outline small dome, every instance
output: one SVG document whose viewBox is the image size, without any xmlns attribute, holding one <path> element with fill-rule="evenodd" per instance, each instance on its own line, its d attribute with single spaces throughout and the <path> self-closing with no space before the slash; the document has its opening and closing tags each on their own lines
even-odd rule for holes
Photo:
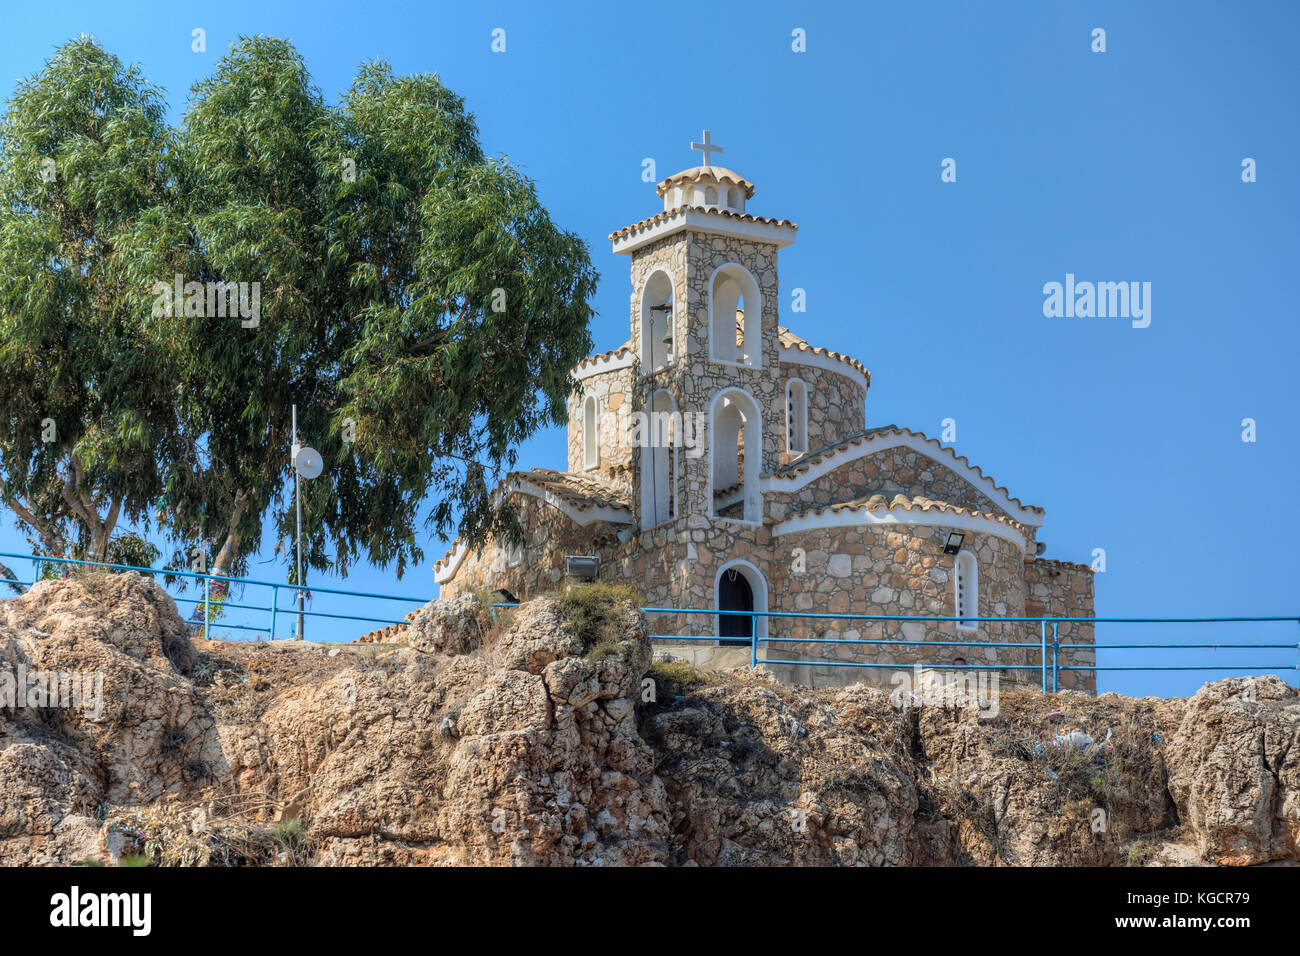
<svg viewBox="0 0 1300 956">
<path fill-rule="evenodd" d="M 658 195 L 663 198 L 668 190 L 672 187 L 687 183 L 710 182 L 716 184 L 735 185 L 743 189 L 745 198 L 752 198 L 755 190 L 754 185 L 730 169 L 717 166 L 696 166 L 668 177 L 657 186 Z"/>
<path fill-rule="evenodd" d="M 700 207 L 744 213 L 746 200 L 752 197 L 756 187 L 732 170 L 716 166 L 698 166 L 675 174 L 662 181 L 657 187 L 657 192 L 664 202 L 664 212 L 685 206 Z"/>
</svg>

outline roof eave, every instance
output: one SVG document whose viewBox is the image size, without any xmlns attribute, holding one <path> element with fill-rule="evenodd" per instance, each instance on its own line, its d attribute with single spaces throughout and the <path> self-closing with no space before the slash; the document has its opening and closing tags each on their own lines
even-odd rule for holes
<svg viewBox="0 0 1300 956">
<path fill-rule="evenodd" d="M 780 248 L 794 244 L 798 227 L 792 223 L 763 221 L 747 221 L 734 217 L 687 207 L 683 207 L 667 215 L 662 221 L 648 224 L 641 228 L 627 227 L 633 230 L 627 235 L 611 234 L 612 247 L 615 254 L 629 254 L 644 246 L 683 231 L 693 231 L 737 237 L 772 244 Z"/>
</svg>

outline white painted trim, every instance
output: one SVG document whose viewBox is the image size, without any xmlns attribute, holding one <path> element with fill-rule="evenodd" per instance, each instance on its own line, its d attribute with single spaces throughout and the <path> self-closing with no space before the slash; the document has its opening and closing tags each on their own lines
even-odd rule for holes
<svg viewBox="0 0 1300 956">
<path fill-rule="evenodd" d="M 808 418 L 809 388 L 806 381 L 797 377 L 787 379 L 785 391 L 786 445 L 786 453 L 799 455 L 808 453 Z M 791 386 L 798 382 L 802 387 L 803 393 L 802 412 L 804 440 L 804 447 L 797 452 L 792 449 L 791 444 L 792 429 L 791 414 Z"/>
<path fill-rule="evenodd" d="M 742 368 L 763 369 L 762 343 L 763 293 L 756 277 L 741 263 L 730 261 L 715 268 L 709 277 L 707 285 L 708 307 L 708 349 L 710 362 Z M 747 290 L 742 290 L 742 297 L 746 299 L 744 346 L 745 352 L 757 357 L 755 362 L 740 362 L 718 357 L 714 344 L 714 316 L 715 286 L 718 275 L 721 271 L 732 268 L 739 269 L 747 277 L 757 301 L 754 305 L 758 312 L 757 316 L 750 316 Z M 756 331 L 752 337 L 748 334 L 751 327 Z M 731 323 L 734 328 L 734 314 Z"/>
<path fill-rule="evenodd" d="M 769 611 L 768 598 L 768 585 L 762 572 L 754 565 L 745 559 L 735 558 L 723 564 L 715 574 L 713 597 L 714 610 L 719 610 L 719 586 L 723 573 L 732 568 L 744 568 L 748 573 L 743 574 L 749 582 L 754 595 L 755 611 Z M 768 636 L 768 617 L 754 617 L 754 633 L 760 640 Z M 721 615 L 714 614 L 715 635 L 720 633 Z"/>
<path fill-rule="evenodd" d="M 796 347 L 781 346 L 780 361 L 789 364 L 802 365 L 819 368 L 849 378 L 865 390 L 869 390 L 869 383 L 865 375 L 844 358 L 835 358 L 829 355 L 814 352 L 810 349 L 803 352 Z"/>
<path fill-rule="evenodd" d="M 873 511 L 863 507 L 855 509 L 841 509 L 801 514 L 775 525 L 772 529 L 773 536 L 837 527 L 870 526 L 892 524 L 948 528 L 993 535 L 1014 544 L 1023 553 L 1026 549 L 1026 541 L 1022 535 L 1004 522 L 978 515 L 954 513 L 950 511 L 924 511 L 917 509 L 908 510 L 900 507 Z"/>
<path fill-rule="evenodd" d="M 644 246 L 676 233 L 687 230 L 734 237 L 772 244 L 780 248 L 794 244 L 798 227 L 792 224 L 739 221 L 720 212 L 712 213 L 695 208 L 683 206 L 675 209 L 663 220 L 653 225 L 643 227 L 628 235 L 612 239 L 612 251 L 616 254 L 629 254 Z"/>
<path fill-rule="evenodd" d="M 960 461 L 952 450 L 941 445 L 937 447 L 919 436 L 900 433 L 887 433 L 864 439 L 858 444 L 839 449 L 805 471 L 788 476 L 768 476 L 761 481 L 761 492 L 794 492 L 850 462 L 862 457 L 899 446 L 904 446 L 927 456 L 960 476 L 1009 514 L 1015 520 L 1030 527 L 1040 527 L 1044 520 L 1044 515 L 1026 509 L 1017 504 L 987 476 L 982 476 L 969 465 Z M 951 462 L 944 462 L 935 456 L 936 451 L 946 452 Z"/>
<path fill-rule="evenodd" d="M 761 523 L 764 510 L 762 473 L 763 435 L 761 407 L 750 393 L 742 386 L 728 386 L 715 393 L 709 405 L 708 428 L 707 482 L 705 505 L 709 519 L 720 519 L 714 510 L 713 487 L 715 459 L 717 452 L 715 434 L 716 413 L 719 402 L 729 394 L 734 392 L 745 396 L 754 410 L 756 441 L 753 446 L 757 451 L 756 457 L 748 454 L 751 444 L 748 421 L 745 429 L 747 453 L 745 468 L 753 467 L 755 479 L 753 489 L 758 520 L 743 519 L 748 525 Z M 742 474 L 740 478 L 742 489 L 747 489 L 746 477 Z M 749 509 L 742 508 L 742 514 Z"/>
<path fill-rule="evenodd" d="M 509 486 L 509 490 L 531 495 L 544 501 L 563 513 L 581 527 L 600 521 L 606 521 L 614 523 L 630 523 L 634 517 L 626 508 L 603 506 L 579 511 L 566 501 L 548 490 L 521 479 L 514 479 Z"/>
<path fill-rule="evenodd" d="M 435 582 L 440 585 L 449 582 L 455 575 L 468 554 L 468 548 L 464 543 L 458 542 L 452 554 L 446 565 L 439 571 L 435 566 L 434 573 Z"/>
<path fill-rule="evenodd" d="M 580 364 L 572 372 L 574 379 L 583 380 L 596 375 L 632 367 L 636 362 L 636 356 L 630 348 L 624 355 L 620 356 L 615 353 L 596 360 L 585 366 Z"/>
</svg>

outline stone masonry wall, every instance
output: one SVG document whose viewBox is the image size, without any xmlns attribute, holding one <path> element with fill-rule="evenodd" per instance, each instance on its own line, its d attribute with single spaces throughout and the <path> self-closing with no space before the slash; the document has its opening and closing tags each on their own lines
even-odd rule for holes
<svg viewBox="0 0 1300 956">
<path fill-rule="evenodd" d="M 630 440 L 633 406 L 631 399 L 635 366 L 594 375 L 581 380 L 582 391 L 571 394 L 567 401 L 569 421 L 567 439 L 568 471 L 581 475 L 598 475 L 631 496 L 636 487 L 634 468 L 635 462 Z M 588 470 L 585 466 L 584 409 L 587 396 L 596 397 L 598 416 L 597 440 L 599 454 L 597 467 Z"/>
<path fill-rule="evenodd" d="M 771 564 L 771 577 L 781 610 L 850 614 L 940 617 L 955 616 L 954 556 L 942 554 L 948 529 L 905 525 L 876 525 L 823 529 L 782 535 L 775 539 L 778 558 Z M 973 630 L 958 630 L 955 622 L 844 621 L 807 619 L 772 619 L 768 637 L 812 637 L 905 641 L 896 645 L 770 644 L 767 657 L 813 661 L 826 658 L 910 667 L 917 662 L 939 668 L 962 656 L 968 664 L 1026 665 L 1037 662 L 1037 652 L 1017 649 L 908 645 L 928 640 L 1023 642 L 1023 624 L 982 622 Z M 968 533 L 963 548 L 974 553 L 978 566 L 978 616 L 1021 617 L 1024 612 L 1023 555 L 1017 546 L 992 534 Z M 1001 671 L 1001 680 L 1038 680 L 1038 671 Z M 872 684 L 890 672 L 885 667 L 862 670 L 861 679 Z M 803 549 L 805 566 L 799 573 L 794 549 Z"/>
<path fill-rule="evenodd" d="M 1086 565 L 1050 560 L 1026 560 L 1024 572 L 1026 584 L 1025 616 L 1042 616 L 1084 618 L 1094 618 L 1094 578 L 1092 569 Z M 1058 671 L 1058 686 L 1064 689 L 1096 691 L 1096 671 L 1062 671 Z M 1095 643 L 1095 633 L 1093 624 L 1058 623 L 1058 638 L 1061 643 Z M 1096 653 L 1094 649 L 1061 650 L 1059 662 L 1061 666 L 1096 666 Z M 1031 636 L 1030 640 L 1041 640 L 1041 632 Z M 1050 627 L 1046 638 L 1051 641 Z"/>
<path fill-rule="evenodd" d="M 866 390 L 851 378 L 818 367 L 782 361 L 779 391 L 781 398 L 779 427 L 781 447 L 779 461 L 782 465 L 799 456 L 789 452 L 786 442 L 786 408 L 785 399 L 787 383 L 791 378 L 803 379 L 808 389 L 808 411 L 807 415 L 808 451 L 812 452 L 865 430 L 865 406 Z"/>
</svg>

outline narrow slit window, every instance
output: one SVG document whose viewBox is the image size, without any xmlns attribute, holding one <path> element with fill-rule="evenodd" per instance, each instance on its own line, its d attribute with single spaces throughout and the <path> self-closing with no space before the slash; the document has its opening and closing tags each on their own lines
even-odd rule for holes
<svg viewBox="0 0 1300 956">
<path fill-rule="evenodd" d="M 588 469 L 597 467 L 599 462 L 598 428 L 597 421 L 597 401 L 595 396 L 588 396 L 584 404 L 584 420 L 583 424 L 584 444 L 584 467 Z"/>
<path fill-rule="evenodd" d="M 804 381 L 795 379 L 788 382 L 787 391 L 788 451 L 792 454 L 803 454 L 808 451 L 807 430 L 807 390 Z"/>
<path fill-rule="evenodd" d="M 967 619 L 978 617 L 978 570 L 974 555 L 966 551 L 960 551 L 954 564 L 955 616 L 960 619 L 956 626 L 962 630 L 977 630 L 978 621 Z"/>
</svg>

